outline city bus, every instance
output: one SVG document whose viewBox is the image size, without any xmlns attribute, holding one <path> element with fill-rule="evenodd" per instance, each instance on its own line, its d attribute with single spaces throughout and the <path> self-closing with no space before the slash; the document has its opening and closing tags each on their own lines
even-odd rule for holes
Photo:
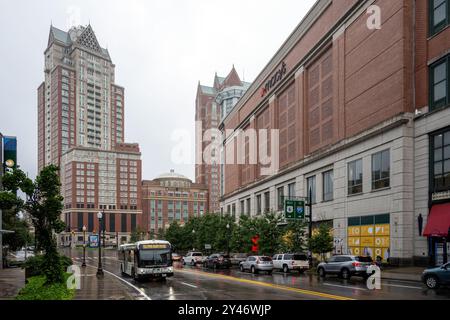
<svg viewBox="0 0 450 320">
<path fill-rule="evenodd" d="M 139 241 L 135 243 L 121 245 L 119 248 L 119 254 L 120 266 L 122 274 L 130 276 L 136 280 L 152 278 L 164 278 L 173 276 L 172 247 L 168 241 L 158 240 L 150 240 L 146 241 Z"/>
</svg>

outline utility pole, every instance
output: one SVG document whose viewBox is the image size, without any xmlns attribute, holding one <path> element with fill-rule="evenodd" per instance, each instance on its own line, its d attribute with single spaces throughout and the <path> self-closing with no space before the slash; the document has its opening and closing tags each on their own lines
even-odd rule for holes
<svg viewBox="0 0 450 320">
<path fill-rule="evenodd" d="M 308 240 L 309 256 L 308 256 L 310 267 L 312 267 L 312 252 L 311 248 L 312 228 L 312 206 L 313 208 L 312 199 L 312 187 L 310 186 L 308 193 L 308 201 L 306 205 L 308 208 L 309 206 L 309 210 L 308 219 L 309 217 L 308 226 L 308 236 L 309 242 Z"/>
</svg>

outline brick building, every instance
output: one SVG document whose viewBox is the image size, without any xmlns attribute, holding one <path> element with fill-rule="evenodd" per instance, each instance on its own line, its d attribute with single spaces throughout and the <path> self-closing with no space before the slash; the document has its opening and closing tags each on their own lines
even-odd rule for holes
<svg viewBox="0 0 450 320">
<path fill-rule="evenodd" d="M 82 243 L 81 229 L 85 225 L 89 232 L 98 231 L 97 211 L 106 212 L 106 222 L 107 240 L 117 239 L 118 233 L 126 240 L 134 228 L 140 224 L 142 214 L 140 201 L 141 173 L 140 151 L 138 144 L 124 144 L 124 88 L 115 84 L 115 67 L 107 49 L 101 47 L 90 25 L 73 27 L 67 32 L 51 26 L 45 55 L 45 81 L 38 87 L 38 170 L 51 163 L 61 167 L 62 193 L 65 197 L 63 218 L 67 226 L 67 232 L 60 237 L 61 242 Z"/>
<path fill-rule="evenodd" d="M 285 198 L 307 197 L 308 191 L 312 191 L 313 220 L 316 224 L 329 223 L 333 225 L 336 253 L 370 254 L 374 257 L 379 256 L 395 264 L 423 263 L 429 255 L 426 236 L 419 235 L 417 226 L 418 212 L 414 207 L 420 202 L 425 219 L 428 213 L 427 193 L 418 200 L 417 169 L 417 140 L 427 140 L 426 134 L 419 138 L 417 123 L 424 120 L 415 119 L 416 110 L 421 109 L 423 119 L 433 119 L 423 114 L 436 108 L 428 108 L 429 102 L 445 108 L 448 104 L 449 81 L 435 68 L 443 62 L 448 71 L 448 55 L 450 47 L 448 1 L 371 0 L 367 1 L 348 0 L 342 1 L 318 0 L 221 124 L 221 129 L 225 134 L 224 147 L 225 156 L 233 158 L 233 164 L 225 164 L 223 178 L 224 194 L 221 200 L 221 210 L 226 213 L 258 215 L 271 210 L 282 212 Z M 248 129 L 267 129 L 276 134 L 253 140 Z M 433 122 L 425 131 L 448 125 L 443 116 L 436 114 L 434 118 L 441 118 L 440 124 Z M 268 164 L 263 159 L 260 150 L 267 150 L 272 172 L 267 175 Z M 434 90 L 429 89 L 429 79 L 434 71 L 439 73 L 433 80 Z M 251 162 L 251 150 L 257 150 L 257 163 Z M 377 21 L 378 7 L 381 14 L 380 28 L 371 22 Z M 435 102 L 432 93 L 437 89 L 439 101 Z M 438 5 L 446 2 L 444 12 Z M 420 164 L 429 167 L 424 159 Z M 426 152 L 425 142 L 422 152 Z"/>
<path fill-rule="evenodd" d="M 196 183 L 208 185 L 208 192 L 209 196 L 208 201 L 207 212 L 215 213 L 219 212 L 219 199 L 221 194 L 220 177 L 221 173 L 220 158 L 220 154 L 216 153 L 212 150 L 208 151 L 209 140 L 213 137 L 219 140 L 220 135 L 210 134 L 205 134 L 205 131 L 212 129 L 217 129 L 221 120 L 228 114 L 250 86 L 250 83 L 241 80 L 234 67 L 226 77 L 220 77 L 215 75 L 213 87 L 206 86 L 198 84 L 196 103 L 196 112 L 195 116 L 196 126 L 196 148 L 199 152 L 196 153 Z M 211 161 L 205 160 L 204 155 L 211 158 Z"/>
<path fill-rule="evenodd" d="M 142 194 L 143 222 L 142 224 L 151 236 L 156 236 L 174 221 L 178 222 L 182 225 L 192 217 L 199 217 L 206 213 L 208 197 L 208 189 L 205 185 L 194 183 L 188 178 L 171 170 L 170 173 L 163 174 L 150 181 L 146 180 L 142 181 Z"/>
</svg>

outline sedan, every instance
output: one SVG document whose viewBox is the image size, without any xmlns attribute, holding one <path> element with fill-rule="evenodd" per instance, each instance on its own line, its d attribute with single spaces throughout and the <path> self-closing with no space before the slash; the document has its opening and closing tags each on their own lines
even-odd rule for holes
<svg viewBox="0 0 450 320">
<path fill-rule="evenodd" d="M 428 288 L 432 289 L 436 289 L 440 287 L 442 285 L 450 285 L 450 263 L 445 264 L 440 267 L 439 267 L 427 269 L 423 272 L 422 276 L 422 280 L 426 285 Z"/>
<path fill-rule="evenodd" d="M 220 268 L 230 268 L 231 266 L 230 256 L 223 254 L 218 253 L 220 254 L 213 254 L 206 258 L 203 264 L 205 268 L 211 268 L 215 269 Z"/>
</svg>

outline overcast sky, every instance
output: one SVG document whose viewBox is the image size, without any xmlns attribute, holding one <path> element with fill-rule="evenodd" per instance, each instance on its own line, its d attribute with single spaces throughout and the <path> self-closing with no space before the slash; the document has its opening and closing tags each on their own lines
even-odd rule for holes
<svg viewBox="0 0 450 320">
<path fill-rule="evenodd" d="M 116 66 L 116 83 L 125 87 L 125 142 L 138 142 L 141 148 L 143 164 L 143 179 L 150 179 L 173 168 L 194 180 L 194 164 L 177 165 L 171 161 L 171 152 L 178 143 L 170 138 L 176 130 L 190 132 L 193 145 L 195 100 L 198 81 L 205 85 L 212 85 L 215 72 L 226 77 L 233 64 L 241 77 L 246 81 L 252 82 L 311 7 L 316 0 L 230 0 L 226 1 L 206 0 L 89 0 L 82 1 L 48 0 L 11 1 L 1 0 L 0 23 L 1 44 L 0 65 L 0 131 L 5 135 L 15 135 L 18 139 L 18 164 L 34 178 L 37 170 L 37 101 L 36 90 L 44 78 L 44 52 L 47 44 L 50 24 L 66 31 L 74 23 L 85 25 L 90 22 L 101 46 L 107 47 Z M 192 144 L 192 160 L 195 151 Z"/>
</svg>

